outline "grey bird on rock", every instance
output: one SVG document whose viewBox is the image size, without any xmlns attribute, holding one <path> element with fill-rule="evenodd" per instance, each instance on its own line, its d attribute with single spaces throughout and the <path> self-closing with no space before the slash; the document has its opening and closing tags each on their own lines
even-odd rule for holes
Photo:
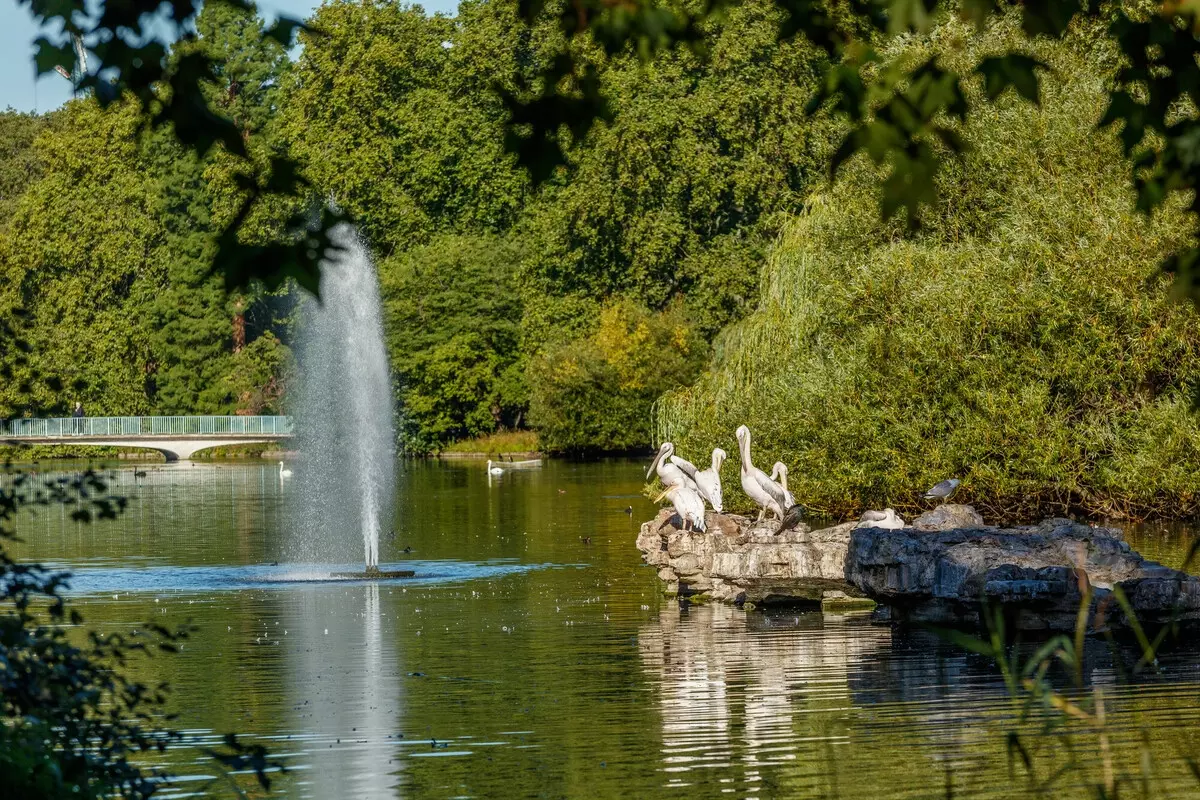
<svg viewBox="0 0 1200 800">
<path fill-rule="evenodd" d="M 957 490 L 961 482 L 958 478 L 951 478 L 940 482 L 928 490 L 924 495 L 924 499 L 929 499 L 940 500 L 944 502 L 948 501 Z"/>
</svg>

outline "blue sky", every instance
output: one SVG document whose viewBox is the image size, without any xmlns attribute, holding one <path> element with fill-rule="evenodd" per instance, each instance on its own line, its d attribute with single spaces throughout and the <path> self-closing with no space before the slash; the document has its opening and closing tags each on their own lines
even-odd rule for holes
<svg viewBox="0 0 1200 800">
<path fill-rule="evenodd" d="M 17 0 L 0 0 L 0 109 L 13 108 L 22 111 L 47 111 L 59 107 L 70 98 L 70 83 L 54 72 L 35 81 L 33 61 L 33 41 L 40 35 L 26 6 L 17 6 Z M 258 4 L 262 13 L 270 19 L 279 14 L 305 18 L 320 4 L 319 0 L 259 0 Z M 457 0 L 425 0 L 421 4 L 428 13 L 453 11 L 457 6 Z"/>
</svg>

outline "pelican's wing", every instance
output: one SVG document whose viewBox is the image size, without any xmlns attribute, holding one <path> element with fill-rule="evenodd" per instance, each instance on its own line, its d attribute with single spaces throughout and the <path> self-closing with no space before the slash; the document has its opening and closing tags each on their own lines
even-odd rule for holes
<svg viewBox="0 0 1200 800">
<path fill-rule="evenodd" d="M 760 470 L 756 469 L 751 473 L 756 482 L 772 499 L 781 508 L 781 513 L 787 509 L 787 499 L 784 491 L 781 486 L 773 481 Z"/>
<path fill-rule="evenodd" d="M 699 472 L 695 478 L 698 488 L 714 510 L 720 510 L 723 506 L 722 489 L 719 475 L 710 469 Z"/>
<path fill-rule="evenodd" d="M 680 457 L 672 455 L 669 460 L 676 466 L 680 468 L 688 477 L 695 481 L 698 471 L 694 464 Z"/>
</svg>

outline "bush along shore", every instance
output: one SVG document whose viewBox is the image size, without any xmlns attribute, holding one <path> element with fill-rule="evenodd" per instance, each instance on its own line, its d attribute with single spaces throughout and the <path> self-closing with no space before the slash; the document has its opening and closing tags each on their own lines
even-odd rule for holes
<svg viewBox="0 0 1200 800">
<path fill-rule="evenodd" d="M 1158 265 L 1194 224 L 1176 207 L 1147 218 L 1137 213 L 1115 131 L 1098 129 L 1104 76 L 1115 68 L 1115 56 L 1080 31 L 1061 44 L 1038 43 L 1034 53 L 1052 67 L 1044 75 L 1040 109 L 1011 97 L 975 106 L 962 131 L 972 148 L 942 179 L 942 202 L 927 210 L 919 233 L 878 221 L 876 198 L 880 177 L 867 158 L 852 160 L 829 192 L 815 197 L 779 238 L 764 272 L 758 309 L 719 336 L 711 369 L 689 388 L 668 393 L 656 404 L 655 434 L 698 463 L 716 445 L 732 453 L 733 431 L 741 423 L 753 429 L 758 464 L 781 460 L 793 467 L 790 489 L 808 507 L 843 520 L 866 507 L 912 509 L 922 490 L 949 476 L 964 478 L 962 497 L 993 518 L 1030 519 L 1074 513 L 1111 517 L 1185 516 L 1200 513 L 1200 421 L 1191 404 L 1200 380 L 1200 331 L 1195 310 L 1174 300 Z M 924 59 L 936 53 L 955 67 L 1016 40 L 1005 23 L 982 34 L 953 21 L 891 53 L 898 59 Z M 734 484 L 726 497 L 732 507 L 746 504 Z"/>
</svg>

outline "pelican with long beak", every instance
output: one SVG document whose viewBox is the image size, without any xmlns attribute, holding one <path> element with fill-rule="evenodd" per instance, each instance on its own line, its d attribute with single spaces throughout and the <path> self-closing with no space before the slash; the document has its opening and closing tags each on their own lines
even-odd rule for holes
<svg viewBox="0 0 1200 800">
<path fill-rule="evenodd" d="M 712 452 L 711 468 L 701 471 L 690 462 L 674 455 L 670 456 L 670 461 L 684 472 L 694 482 L 701 497 L 706 500 L 715 512 L 722 513 L 723 505 L 720 471 L 723 462 L 727 457 L 725 451 L 716 447 Z"/>
<path fill-rule="evenodd" d="M 783 490 L 785 498 L 785 502 L 788 507 L 795 505 L 795 499 L 791 492 L 788 490 L 787 483 L 788 467 L 782 462 L 776 462 L 773 467 L 773 470 L 770 476 L 771 480 L 778 482 Z"/>
<path fill-rule="evenodd" d="M 741 425 L 736 432 L 741 460 L 741 469 L 740 473 L 742 490 L 762 509 L 757 520 L 761 522 L 767 511 L 771 511 L 782 520 L 785 512 L 786 496 L 784 490 L 762 471 L 754 467 L 751 458 L 751 435 L 747 426 Z"/>
<path fill-rule="evenodd" d="M 663 442 L 646 474 L 648 480 L 652 472 L 656 472 L 663 486 L 668 489 L 675 486 L 681 486 L 697 492 L 697 487 L 690 477 L 678 466 L 673 461 L 674 445 L 670 442 Z"/>
</svg>

